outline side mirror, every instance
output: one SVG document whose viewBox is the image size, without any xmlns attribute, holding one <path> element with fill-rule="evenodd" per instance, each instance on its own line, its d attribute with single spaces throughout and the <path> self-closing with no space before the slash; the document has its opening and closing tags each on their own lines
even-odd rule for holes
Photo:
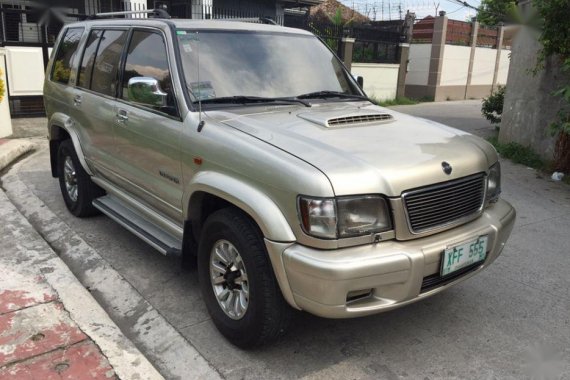
<svg viewBox="0 0 570 380">
<path fill-rule="evenodd" d="M 128 99 L 133 102 L 136 103 L 154 108 L 161 108 L 167 105 L 167 94 L 161 89 L 159 81 L 157 79 L 150 77 L 134 77 L 128 80 Z"/>
<path fill-rule="evenodd" d="M 357 82 L 361 89 L 363 89 L 364 82 L 364 78 L 362 76 L 358 76 L 357 78 Z"/>
</svg>

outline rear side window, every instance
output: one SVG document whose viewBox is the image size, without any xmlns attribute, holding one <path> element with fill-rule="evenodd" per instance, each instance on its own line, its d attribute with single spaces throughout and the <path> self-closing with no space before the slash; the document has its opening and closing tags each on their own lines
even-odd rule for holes
<svg viewBox="0 0 570 380">
<path fill-rule="evenodd" d="M 117 30 L 105 30 L 100 40 L 95 59 L 94 66 L 92 70 L 91 90 L 110 96 L 115 96 L 117 88 L 120 59 L 127 35 L 127 31 Z"/>
<path fill-rule="evenodd" d="M 164 106 L 157 107 L 153 106 L 153 109 L 175 116 L 177 113 L 171 75 L 168 63 L 166 46 L 163 38 L 159 33 L 143 31 L 134 31 L 130 42 L 126 60 L 123 80 L 122 99 L 129 101 L 133 101 L 129 96 L 128 83 L 131 78 L 138 77 L 149 77 L 157 80 L 162 91 L 167 94 Z"/>
<path fill-rule="evenodd" d="M 76 53 L 77 53 L 79 43 L 84 30 L 84 28 L 70 28 L 65 31 L 65 34 L 58 48 L 54 61 L 51 78 L 53 81 L 64 84 L 68 84 L 71 76 L 71 66 Z"/>
<path fill-rule="evenodd" d="M 92 30 L 90 34 L 86 44 L 79 70 L 78 86 L 85 88 L 90 88 L 91 78 L 95 57 L 101 36 L 102 36 L 102 30 Z"/>
</svg>

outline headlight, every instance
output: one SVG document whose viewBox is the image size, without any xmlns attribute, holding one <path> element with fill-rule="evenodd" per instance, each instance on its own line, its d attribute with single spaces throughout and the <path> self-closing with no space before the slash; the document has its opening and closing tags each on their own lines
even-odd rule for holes
<svg viewBox="0 0 570 380">
<path fill-rule="evenodd" d="M 328 238 L 343 238 L 368 235 L 393 229 L 386 200 L 380 196 L 358 196 L 356 197 L 347 197 L 320 199 L 313 199 L 305 197 L 300 197 L 299 208 L 303 228 L 306 233 L 315 237 Z"/>
<path fill-rule="evenodd" d="M 490 202 L 494 202 L 498 201 L 501 191 L 501 172 L 500 163 L 498 162 L 490 168 L 488 177 L 487 186 L 487 200 Z"/>
<path fill-rule="evenodd" d="M 317 237 L 334 239 L 336 236 L 336 210 L 335 199 L 313 199 L 300 197 L 299 206 L 302 225 L 305 232 L 310 235 Z"/>
</svg>

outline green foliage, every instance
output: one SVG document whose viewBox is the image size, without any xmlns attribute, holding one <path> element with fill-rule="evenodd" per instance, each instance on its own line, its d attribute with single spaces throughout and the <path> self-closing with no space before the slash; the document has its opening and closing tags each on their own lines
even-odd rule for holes
<svg viewBox="0 0 570 380">
<path fill-rule="evenodd" d="M 0 104 L 3 100 L 3 99 L 5 92 L 5 84 L 3 80 L 1 78 L 0 80 Z M 0 78 L 3 74 L 3 73 L 1 69 L 0 70 Z"/>
<path fill-rule="evenodd" d="M 540 170 L 545 170 L 549 168 L 549 165 L 536 153 L 530 148 L 514 142 L 512 142 L 505 144 L 499 142 L 497 137 L 493 137 L 488 139 L 488 140 L 496 149 L 501 156 L 511 160 L 516 163 Z"/>
<path fill-rule="evenodd" d="M 64 83 L 68 83 L 69 81 L 71 71 L 70 69 L 65 67 L 62 60 L 57 60 L 59 61 L 55 61 L 55 65 L 52 77 L 55 81 Z"/>
<path fill-rule="evenodd" d="M 503 86 L 499 86 L 498 90 L 494 92 L 488 97 L 483 99 L 482 106 L 482 112 L 483 116 L 493 124 L 500 124 L 503 110 L 505 90 L 506 88 Z"/>
<path fill-rule="evenodd" d="M 518 18 L 517 5 L 516 6 L 517 1 L 511 0 L 482 0 L 479 9 L 477 16 L 478 21 L 482 24 L 488 26 L 495 26 L 502 22 L 504 23 L 513 21 Z"/>
</svg>

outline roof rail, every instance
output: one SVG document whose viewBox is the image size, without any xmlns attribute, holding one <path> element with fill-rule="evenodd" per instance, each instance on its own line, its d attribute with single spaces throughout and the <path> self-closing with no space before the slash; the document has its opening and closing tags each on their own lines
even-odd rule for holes
<svg viewBox="0 0 570 380">
<path fill-rule="evenodd" d="M 243 18 L 215 18 L 212 20 L 221 21 L 229 21 L 242 22 L 259 23 L 273 25 L 278 25 L 275 20 L 272 19 L 268 17 L 247 17 Z"/>
<path fill-rule="evenodd" d="M 147 14 L 149 17 L 154 18 L 170 19 L 171 17 L 166 10 L 162 9 L 153 9 L 151 10 L 124 11 L 112 12 L 98 13 L 94 15 L 89 17 L 89 19 L 99 19 L 112 18 L 116 16 L 124 16 L 142 14 Z"/>
</svg>

